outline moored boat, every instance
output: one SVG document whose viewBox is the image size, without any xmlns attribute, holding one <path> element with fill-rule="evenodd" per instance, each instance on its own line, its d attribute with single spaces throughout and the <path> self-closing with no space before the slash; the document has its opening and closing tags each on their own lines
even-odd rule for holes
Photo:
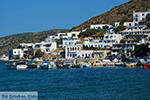
<svg viewBox="0 0 150 100">
<path fill-rule="evenodd" d="M 52 69 L 53 65 L 48 63 L 42 63 L 44 64 L 40 65 L 40 68 L 43 69 Z"/>
<path fill-rule="evenodd" d="M 43 64 L 40 64 L 40 68 L 43 69 L 52 69 L 53 65 L 54 64 L 50 64 L 49 60 L 45 61 L 46 60 L 43 60 Z"/>
<path fill-rule="evenodd" d="M 124 66 L 124 64 L 122 63 L 115 63 L 115 66 Z"/>
<path fill-rule="evenodd" d="M 26 64 L 24 61 L 19 61 L 21 62 L 12 62 L 8 64 L 6 64 L 7 68 L 10 70 L 26 70 L 28 66 Z"/>
<path fill-rule="evenodd" d="M 73 68 L 81 68 L 81 64 L 77 63 L 78 64 L 74 64 L 70 67 Z"/>
<path fill-rule="evenodd" d="M 33 62 L 34 63 L 28 64 L 28 68 L 40 68 L 40 66 L 38 66 L 42 64 L 42 62 L 38 62 L 37 64 Z"/>
<path fill-rule="evenodd" d="M 147 63 L 144 63 L 143 65 L 145 70 L 146 69 L 150 69 L 150 59 L 147 59 Z"/>
<path fill-rule="evenodd" d="M 4 62 L 9 60 L 9 57 L 4 54 L 2 55 L 4 56 L 0 57 L 0 61 L 4 61 Z"/>
</svg>

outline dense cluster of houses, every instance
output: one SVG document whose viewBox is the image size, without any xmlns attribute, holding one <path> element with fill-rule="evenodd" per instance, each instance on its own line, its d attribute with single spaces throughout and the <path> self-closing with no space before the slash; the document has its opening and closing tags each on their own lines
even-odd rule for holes
<svg viewBox="0 0 150 100">
<path fill-rule="evenodd" d="M 52 36 L 48 36 L 45 40 L 46 41 L 42 41 L 39 43 L 20 43 L 20 44 L 19 48 L 9 50 L 9 58 L 15 58 L 18 56 L 21 58 L 30 58 L 30 56 L 35 56 L 36 51 L 40 49 L 41 51 L 42 52 L 47 54 L 51 53 L 57 49 L 59 47 L 60 47 L 64 48 L 65 52 L 64 53 L 66 59 L 79 58 L 83 58 L 87 57 L 92 58 L 105 58 L 106 56 L 113 55 L 118 55 L 121 50 L 124 54 L 129 55 L 129 52 L 126 51 L 133 51 L 135 47 L 135 45 L 138 45 L 142 43 L 145 43 L 145 39 L 149 39 L 147 38 L 150 37 L 150 30 L 145 23 L 146 18 L 147 14 L 150 14 L 150 10 L 146 11 L 148 12 L 133 12 L 133 21 L 131 22 L 124 22 L 124 24 L 123 25 L 127 28 L 124 30 L 119 32 L 119 33 L 112 30 L 120 25 L 120 22 L 116 22 L 112 25 L 106 24 L 90 25 L 90 29 L 103 29 L 103 27 L 107 25 L 109 27 L 108 29 L 102 38 L 101 38 L 98 36 L 87 37 L 81 40 L 78 36 L 79 36 L 80 32 L 86 31 L 87 30 L 78 31 L 74 31 L 66 33 L 56 33 L 56 34 Z M 134 35 L 141 35 L 142 41 L 141 41 L 138 43 L 120 43 L 121 40 L 124 39 L 130 40 L 135 38 Z M 57 46 L 56 39 L 63 39 L 62 44 L 58 45 Z M 83 46 L 85 46 L 89 48 L 93 47 L 94 48 L 102 48 L 98 50 L 97 49 L 89 50 L 83 48 Z M 130 35 L 127 37 L 125 36 Z"/>
</svg>

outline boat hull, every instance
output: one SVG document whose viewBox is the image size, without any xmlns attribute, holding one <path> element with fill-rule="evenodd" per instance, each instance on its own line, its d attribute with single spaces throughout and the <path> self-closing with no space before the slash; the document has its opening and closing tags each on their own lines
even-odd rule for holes
<svg viewBox="0 0 150 100">
<path fill-rule="evenodd" d="M 53 65 L 49 64 L 43 64 L 39 66 L 41 67 L 39 68 L 44 69 L 52 69 Z"/>
<path fill-rule="evenodd" d="M 18 65 L 16 66 L 8 66 L 6 67 L 10 70 L 26 70 L 28 66 L 26 65 Z"/>
<path fill-rule="evenodd" d="M 16 66 L 7 66 L 8 70 L 16 70 Z"/>
<path fill-rule="evenodd" d="M 16 68 L 18 70 L 26 70 L 28 66 L 26 65 L 17 65 Z"/>
<path fill-rule="evenodd" d="M 144 64 L 144 69 L 150 69 L 150 64 Z"/>
<path fill-rule="evenodd" d="M 28 65 L 28 68 L 38 68 L 38 65 Z"/>
</svg>

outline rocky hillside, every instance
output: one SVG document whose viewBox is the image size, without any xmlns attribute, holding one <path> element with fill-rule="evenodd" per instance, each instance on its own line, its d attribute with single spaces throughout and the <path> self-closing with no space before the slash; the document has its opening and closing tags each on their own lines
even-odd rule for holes
<svg viewBox="0 0 150 100">
<path fill-rule="evenodd" d="M 146 10 L 150 9 L 150 0 L 132 0 L 128 2 L 119 6 L 113 8 L 109 11 L 105 13 L 92 18 L 91 19 L 76 27 L 73 27 L 72 30 L 77 30 L 88 29 L 91 23 L 92 24 L 104 24 L 108 23 L 109 24 L 113 24 L 115 22 L 121 21 L 123 20 L 128 21 L 132 21 L 133 11 L 139 12 L 139 11 L 143 12 L 141 11 L 148 11 Z"/>
<path fill-rule="evenodd" d="M 39 32 L 33 33 L 25 33 L 12 35 L 0 38 L 0 56 L 5 53 L 6 54 L 8 54 L 8 50 L 14 48 L 16 48 L 19 44 L 20 43 L 32 43 L 39 42 L 43 40 L 48 36 L 50 35 L 54 35 L 56 33 L 62 32 L 66 32 L 69 30 L 50 30 L 48 31 Z"/>
</svg>

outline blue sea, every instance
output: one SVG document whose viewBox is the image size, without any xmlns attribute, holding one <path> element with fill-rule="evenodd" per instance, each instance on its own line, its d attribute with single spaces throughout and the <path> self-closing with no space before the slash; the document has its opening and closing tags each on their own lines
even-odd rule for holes
<svg viewBox="0 0 150 100">
<path fill-rule="evenodd" d="M 0 63 L 0 91 L 37 91 L 38 93 L 38 100 L 150 100 L 150 70 L 145 70 L 141 68 L 119 67 L 113 67 L 93 68 L 89 68 L 71 69 L 67 69 L 59 70 L 61 69 L 45 70 L 36 70 L 32 69 L 22 70 L 8 70 L 4 64 L 5 63 Z"/>
</svg>

